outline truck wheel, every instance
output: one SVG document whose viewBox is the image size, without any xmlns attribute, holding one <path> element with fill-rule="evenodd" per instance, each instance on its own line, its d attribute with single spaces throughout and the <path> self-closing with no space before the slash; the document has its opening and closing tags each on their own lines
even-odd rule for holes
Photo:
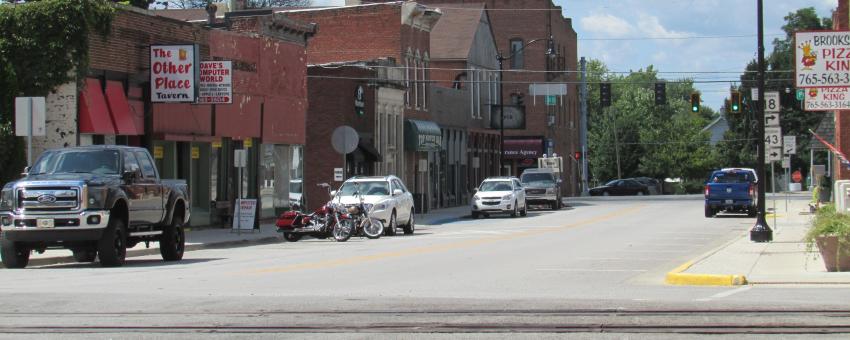
<svg viewBox="0 0 850 340">
<path fill-rule="evenodd" d="M 706 205 L 705 208 L 705 216 L 706 218 L 710 218 L 714 216 L 715 215 L 714 211 L 710 206 Z"/>
<path fill-rule="evenodd" d="M 110 218 L 108 225 L 104 230 L 100 240 L 98 242 L 98 253 L 101 265 L 105 267 L 118 267 L 124 264 L 126 256 L 126 233 L 123 221 L 117 218 Z"/>
<path fill-rule="evenodd" d="M 182 216 L 174 216 L 171 225 L 165 226 L 159 242 L 161 255 L 164 261 L 178 261 L 182 259 L 185 248 L 185 233 L 182 224 Z"/>
<path fill-rule="evenodd" d="M 97 250 L 92 248 L 76 248 L 72 250 L 73 254 L 73 258 L 78 262 L 91 262 L 95 261 L 97 254 Z"/>
<path fill-rule="evenodd" d="M 12 269 L 24 268 L 27 266 L 30 254 L 30 250 L 6 238 L 5 234 L 0 235 L 0 258 L 4 264 L 5 268 Z"/>
<path fill-rule="evenodd" d="M 553 202 L 550 205 L 551 210 L 559 210 L 560 208 L 559 203 L 557 200 Z"/>
</svg>

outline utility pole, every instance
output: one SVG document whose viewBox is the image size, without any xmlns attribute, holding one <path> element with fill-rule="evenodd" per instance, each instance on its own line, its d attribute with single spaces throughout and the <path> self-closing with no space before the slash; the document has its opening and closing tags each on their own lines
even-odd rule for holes
<svg viewBox="0 0 850 340">
<path fill-rule="evenodd" d="M 750 240 L 754 242 L 768 242 L 772 241 L 772 231 L 768 225 L 765 216 L 766 211 L 765 192 L 766 181 L 765 160 L 765 151 L 766 144 L 764 138 L 765 127 L 764 114 L 765 103 L 764 102 L 765 71 L 764 48 L 763 15 L 763 0 L 757 0 L 758 50 L 758 91 L 757 106 L 756 121 L 758 128 L 758 158 L 757 170 L 760 183 L 758 183 L 758 211 L 756 223 L 750 231 Z"/>
<path fill-rule="evenodd" d="M 580 133 L 581 157 L 582 193 L 583 197 L 589 193 L 588 177 L 587 142 L 587 80 L 586 59 L 582 56 L 580 60 L 581 73 L 580 96 Z"/>
</svg>

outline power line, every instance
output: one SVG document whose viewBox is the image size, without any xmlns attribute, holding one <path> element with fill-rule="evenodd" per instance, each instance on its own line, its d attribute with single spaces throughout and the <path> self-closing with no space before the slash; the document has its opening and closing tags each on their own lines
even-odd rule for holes
<svg viewBox="0 0 850 340">
<path fill-rule="evenodd" d="M 585 41 L 618 41 L 641 40 L 678 40 L 701 39 L 719 39 L 742 38 L 750 38 L 757 37 L 757 35 L 720 35 L 718 36 L 695 36 L 673 37 L 644 37 L 622 38 L 579 38 L 576 40 Z M 785 36 L 785 34 L 767 34 L 764 36 Z"/>
</svg>

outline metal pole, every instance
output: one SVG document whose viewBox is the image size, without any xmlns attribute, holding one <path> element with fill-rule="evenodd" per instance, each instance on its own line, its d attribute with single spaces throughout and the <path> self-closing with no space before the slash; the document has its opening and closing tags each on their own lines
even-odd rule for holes
<svg viewBox="0 0 850 340">
<path fill-rule="evenodd" d="M 757 112 L 756 117 L 758 129 L 758 158 L 757 171 L 761 179 L 765 179 L 765 151 L 764 130 L 765 126 L 764 115 L 764 86 L 765 82 L 764 75 L 765 70 L 764 49 L 763 14 L 763 0 L 757 0 L 757 16 L 758 44 L 757 48 L 758 52 L 758 93 Z M 767 223 L 765 216 L 766 207 L 765 203 L 765 190 L 764 185 L 758 184 L 758 211 L 756 223 L 750 231 L 750 240 L 754 242 L 768 242 L 772 241 L 772 231 Z"/>
<path fill-rule="evenodd" d="M 502 175 L 504 171 L 504 116 L 503 89 L 503 62 L 504 58 L 499 54 L 497 57 L 499 68 L 499 97 L 500 119 L 500 145 L 499 170 L 499 174 Z"/>
<path fill-rule="evenodd" d="M 27 165 L 32 167 L 32 148 L 33 126 L 33 98 L 29 96 L 28 101 L 28 126 L 27 149 Z"/>
<path fill-rule="evenodd" d="M 616 118 L 613 110 L 609 109 L 609 113 L 611 114 L 614 131 L 615 147 L 615 152 L 617 167 L 617 177 L 618 179 L 622 178 L 620 160 L 619 147 L 618 138 L 618 134 L 616 122 Z"/>
<path fill-rule="evenodd" d="M 582 181 L 582 195 L 587 194 L 589 189 L 588 180 L 587 140 L 587 85 L 586 62 L 585 58 L 581 57 L 580 61 L 581 67 L 580 103 L 581 118 L 580 119 L 580 139 L 582 159 L 581 165 Z"/>
<path fill-rule="evenodd" d="M 771 162 L 771 189 L 772 194 L 776 195 L 776 190 L 775 171 L 775 162 Z"/>
</svg>

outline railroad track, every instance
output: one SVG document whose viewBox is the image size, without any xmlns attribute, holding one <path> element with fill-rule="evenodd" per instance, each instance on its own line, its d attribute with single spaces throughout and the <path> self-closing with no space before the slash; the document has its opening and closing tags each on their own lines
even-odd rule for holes
<svg viewBox="0 0 850 340">
<path fill-rule="evenodd" d="M 850 334 L 850 310 L 727 310 L 511 310 L 351 311 L 307 311 L 303 312 L 263 311 L 252 313 L 209 312 L 183 313 L 0 313 L 0 334 L 82 334 L 147 333 L 164 334 L 197 333 L 237 334 L 264 333 L 615 333 L 702 334 Z"/>
</svg>

